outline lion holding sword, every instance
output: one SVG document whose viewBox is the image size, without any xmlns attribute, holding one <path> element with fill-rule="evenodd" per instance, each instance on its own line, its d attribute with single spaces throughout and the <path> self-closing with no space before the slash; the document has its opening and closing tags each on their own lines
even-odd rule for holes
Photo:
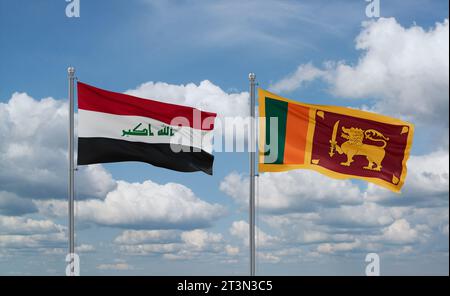
<svg viewBox="0 0 450 296">
<path fill-rule="evenodd" d="M 371 129 L 365 130 L 358 128 L 351 127 L 351 128 L 342 127 L 342 132 L 341 137 L 347 140 L 341 146 L 337 145 L 336 138 L 339 125 L 339 120 L 334 125 L 332 138 L 330 141 L 330 150 L 329 154 L 332 158 L 335 150 L 340 154 L 347 154 L 347 161 L 340 163 L 343 166 L 350 166 L 353 161 L 353 157 L 359 155 L 367 157 L 368 165 L 362 168 L 369 170 L 381 171 L 382 167 L 382 162 L 385 156 L 385 148 L 389 139 L 377 130 Z M 364 142 L 365 139 L 377 142 L 381 142 L 382 146 L 366 144 Z"/>
</svg>

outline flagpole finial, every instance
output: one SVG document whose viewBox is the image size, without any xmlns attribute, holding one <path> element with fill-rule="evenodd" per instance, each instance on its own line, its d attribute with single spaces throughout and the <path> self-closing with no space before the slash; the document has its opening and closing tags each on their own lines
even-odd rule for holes
<svg viewBox="0 0 450 296">
<path fill-rule="evenodd" d="M 69 75 L 73 75 L 75 72 L 75 68 L 71 66 L 67 69 Z"/>
<path fill-rule="evenodd" d="M 250 81 L 255 81 L 256 77 L 256 74 L 252 72 L 248 74 L 250 75 L 248 76 Z"/>
</svg>

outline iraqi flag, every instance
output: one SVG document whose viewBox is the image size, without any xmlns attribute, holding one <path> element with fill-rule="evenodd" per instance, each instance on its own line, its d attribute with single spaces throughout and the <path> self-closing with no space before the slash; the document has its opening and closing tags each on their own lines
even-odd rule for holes
<svg viewBox="0 0 450 296">
<path fill-rule="evenodd" d="M 211 175 L 214 157 L 212 153 L 212 145 L 214 122 L 216 114 L 202 111 L 194 108 L 150 100 L 104 90 L 79 82 L 78 83 L 78 165 L 130 161 L 138 161 L 173 170 L 184 172 L 202 171 Z"/>
</svg>

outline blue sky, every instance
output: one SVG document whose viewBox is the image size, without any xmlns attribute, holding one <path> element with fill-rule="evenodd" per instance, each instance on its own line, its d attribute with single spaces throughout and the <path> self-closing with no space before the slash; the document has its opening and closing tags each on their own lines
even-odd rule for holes
<svg viewBox="0 0 450 296">
<path fill-rule="evenodd" d="M 245 116 L 248 111 L 248 72 L 255 71 L 260 87 L 274 90 L 287 97 L 309 103 L 340 105 L 366 109 L 408 120 L 416 124 L 416 133 L 404 191 L 401 197 L 362 182 L 331 180 L 312 172 L 300 171 L 278 174 L 264 174 L 259 178 L 258 241 L 258 273 L 295 275 L 364 274 L 366 253 L 375 252 L 381 256 L 382 274 L 448 274 L 448 1 L 432 0 L 396 1 L 381 0 L 381 19 L 368 19 L 365 13 L 366 1 L 159 1 L 141 0 L 81 1 L 81 18 L 66 18 L 64 0 L 16 1 L 0 0 L 0 7 L 0 176 L 0 274 L 64 274 L 66 237 L 65 194 L 66 186 L 67 66 L 74 65 L 79 80 L 105 89 L 201 107 L 224 116 Z M 199 173 L 184 174 L 137 163 L 123 163 L 83 168 L 77 174 L 77 194 L 81 201 L 77 208 L 77 243 L 81 257 L 81 274 L 169 275 L 184 274 L 248 274 L 248 248 L 245 244 L 248 156 L 244 153 L 219 153 L 215 155 L 214 177 Z M 159 212 L 145 206 L 138 210 L 131 205 L 149 200 L 155 205 L 165 204 L 179 211 L 179 215 L 166 209 Z M 115 198 L 128 200 L 116 216 Z M 161 224 L 150 223 L 158 218 Z"/>
</svg>

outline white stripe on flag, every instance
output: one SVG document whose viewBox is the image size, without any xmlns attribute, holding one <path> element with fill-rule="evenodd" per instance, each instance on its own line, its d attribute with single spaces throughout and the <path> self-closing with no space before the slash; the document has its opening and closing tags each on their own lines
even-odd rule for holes
<svg viewBox="0 0 450 296">
<path fill-rule="evenodd" d="M 180 144 L 201 149 L 208 153 L 212 154 L 212 146 L 213 130 L 207 131 L 184 126 L 182 127 L 172 126 L 157 120 L 148 117 L 119 115 L 78 109 L 78 137 L 87 138 L 108 138 L 134 142 L 141 142 L 150 144 L 155 143 Z M 173 128 L 174 136 L 158 135 L 158 132 L 165 127 Z M 153 135 L 139 135 L 133 134 L 133 130 L 140 124 L 142 124 L 135 130 L 140 131 L 150 128 Z"/>
</svg>

